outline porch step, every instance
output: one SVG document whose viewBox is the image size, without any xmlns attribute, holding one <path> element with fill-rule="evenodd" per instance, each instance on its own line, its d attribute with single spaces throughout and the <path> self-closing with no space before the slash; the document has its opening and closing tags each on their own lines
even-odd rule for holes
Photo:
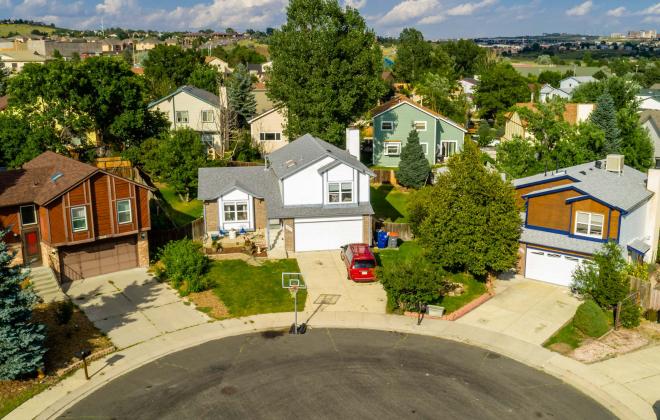
<svg viewBox="0 0 660 420">
<path fill-rule="evenodd" d="M 50 267 L 39 267 L 30 269 L 29 278 L 35 292 L 39 296 L 47 303 L 57 301 L 62 301 L 68 298 L 61 289 L 57 281 L 54 273 Z"/>
</svg>

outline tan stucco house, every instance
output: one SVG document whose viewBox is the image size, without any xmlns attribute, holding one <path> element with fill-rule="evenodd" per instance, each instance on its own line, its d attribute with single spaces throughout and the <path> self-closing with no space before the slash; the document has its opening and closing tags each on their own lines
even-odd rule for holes
<svg viewBox="0 0 660 420">
<path fill-rule="evenodd" d="M 277 107 L 271 109 L 256 116 L 249 121 L 252 141 L 263 153 L 270 153 L 283 147 L 288 144 L 288 138 L 284 132 L 286 125 L 286 107 Z"/>
</svg>

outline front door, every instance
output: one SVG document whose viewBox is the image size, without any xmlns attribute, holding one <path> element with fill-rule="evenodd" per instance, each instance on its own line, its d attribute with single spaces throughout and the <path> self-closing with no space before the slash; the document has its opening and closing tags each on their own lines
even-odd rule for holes
<svg viewBox="0 0 660 420">
<path fill-rule="evenodd" d="M 33 231 L 23 232 L 24 260 L 26 264 L 32 264 L 41 261 L 41 253 L 39 241 L 39 236 L 38 231 L 34 230 Z"/>
</svg>

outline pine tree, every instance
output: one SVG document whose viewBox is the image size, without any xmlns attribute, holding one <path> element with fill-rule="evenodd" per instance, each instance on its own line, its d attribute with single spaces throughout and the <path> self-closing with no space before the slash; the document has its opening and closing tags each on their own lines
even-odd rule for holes
<svg viewBox="0 0 660 420">
<path fill-rule="evenodd" d="M 45 351 L 44 343 L 45 337 L 44 332 L 45 326 L 31 322 L 32 309 L 37 300 L 36 296 L 30 288 L 25 288 L 21 285 L 27 276 L 19 267 L 9 267 L 15 255 L 8 248 L 4 241 L 0 241 L 0 380 L 7 380 L 19 378 L 33 373 L 42 368 Z M 7 234 L 8 230 L 0 230 L 0 238 Z"/>
<path fill-rule="evenodd" d="M 407 142 L 403 147 L 400 156 L 399 169 L 396 176 L 399 184 L 406 187 L 419 188 L 425 185 L 427 179 L 430 172 L 430 166 L 419 140 L 419 136 L 417 131 L 413 129 L 408 135 Z"/>
<path fill-rule="evenodd" d="M 228 97 L 229 105 L 238 116 L 239 124 L 242 128 L 247 125 L 247 121 L 255 115 L 256 111 L 256 100 L 252 88 L 252 82 L 251 77 L 245 65 L 239 64 L 236 68 L 229 82 L 228 91 Z"/>
<path fill-rule="evenodd" d="M 607 153 L 620 153 L 621 145 L 620 131 L 617 124 L 617 117 L 613 99 L 611 95 L 606 91 L 599 96 L 595 109 L 592 113 L 590 119 L 592 123 L 602 130 L 605 134 L 605 138 L 604 151 Z"/>
</svg>

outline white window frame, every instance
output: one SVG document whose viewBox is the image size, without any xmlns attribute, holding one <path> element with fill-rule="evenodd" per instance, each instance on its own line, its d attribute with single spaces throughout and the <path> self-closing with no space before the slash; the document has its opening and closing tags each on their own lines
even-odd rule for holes
<svg viewBox="0 0 660 420">
<path fill-rule="evenodd" d="M 280 141 L 281 139 L 281 132 L 261 132 L 260 135 L 260 141 Z M 276 138 L 271 139 L 267 139 L 266 136 L 268 135 L 272 135 Z"/>
<path fill-rule="evenodd" d="M 19 207 L 19 214 L 21 222 L 21 226 L 33 226 L 38 224 L 37 214 L 35 205 L 25 205 Z M 24 223 L 23 218 L 23 209 L 25 208 L 31 208 L 34 216 L 34 222 L 30 223 Z"/>
<path fill-rule="evenodd" d="M 131 200 L 129 199 L 121 199 L 116 201 L 116 203 L 117 221 L 119 225 L 132 223 L 132 211 Z M 121 211 L 119 209 L 119 204 L 125 202 L 129 203 L 128 204 L 128 211 Z M 121 221 L 120 218 L 120 214 L 126 213 L 127 212 L 128 212 L 129 218 L 127 221 Z"/>
<path fill-rule="evenodd" d="M 202 123 L 213 123 L 214 121 L 214 114 L 213 110 L 202 110 L 201 113 L 201 119 Z M 210 116 L 210 118 L 206 118 L 204 117 L 208 117 L 209 114 Z"/>
<path fill-rule="evenodd" d="M 231 201 L 223 202 L 223 209 L 222 207 L 223 215 L 223 219 L 224 223 L 240 223 L 249 222 L 249 216 L 250 218 L 248 202 L 245 200 L 241 200 L 239 201 Z M 238 219 L 238 212 L 239 214 L 238 205 L 245 205 L 245 219 Z M 235 218 L 234 220 L 227 220 L 227 214 L 228 212 L 233 214 Z M 227 210 L 228 205 L 229 206 L 234 208 Z"/>
<path fill-rule="evenodd" d="M 394 121 L 381 120 L 381 131 L 393 131 L 394 129 Z M 383 127 L 385 123 L 389 123 L 390 124 L 390 128 L 385 128 Z"/>
<path fill-rule="evenodd" d="M 458 141 L 456 140 L 441 140 L 440 144 L 441 148 L 440 150 L 442 154 L 443 152 L 443 143 L 453 143 L 454 145 L 454 153 L 448 155 L 444 155 L 443 153 L 443 157 L 447 158 L 452 156 L 458 153 Z"/>
<path fill-rule="evenodd" d="M 202 143 L 209 147 L 212 147 L 214 144 L 214 139 L 213 134 L 209 133 L 202 133 L 201 135 L 201 139 Z"/>
<path fill-rule="evenodd" d="M 420 144 L 422 147 L 425 156 L 428 155 L 428 143 L 424 142 L 420 142 Z"/>
<path fill-rule="evenodd" d="M 427 121 L 414 121 L 413 124 L 413 128 L 418 132 L 426 132 L 428 127 L 428 125 Z M 417 124 L 421 124 L 420 123 L 424 125 L 424 127 L 423 129 L 419 129 L 417 128 Z"/>
<path fill-rule="evenodd" d="M 189 114 L 187 110 L 185 111 L 176 111 L 174 116 L 175 120 L 175 123 L 180 124 L 188 124 L 189 122 Z M 185 122 L 183 117 L 185 114 Z"/>
<path fill-rule="evenodd" d="M 385 156 L 400 156 L 401 152 L 401 142 L 399 141 L 390 141 L 388 142 L 384 142 L 384 147 L 383 152 Z M 388 146 L 394 146 L 398 147 L 396 153 L 390 153 L 388 150 Z"/>
<path fill-rule="evenodd" d="M 575 222 L 573 231 L 575 235 L 587 237 L 598 238 L 602 239 L 603 237 L 605 224 L 605 218 L 604 214 L 599 213 L 595 213 L 580 211 L 576 211 L 575 216 Z M 598 224 L 593 223 L 593 216 L 599 216 L 602 220 L 600 223 L 600 227 L 601 233 L 599 234 L 592 233 L 592 229 L 594 226 L 598 226 Z M 587 230 L 587 234 L 578 232 L 578 224 L 584 225 L 586 224 Z M 581 222 L 578 221 L 578 215 L 587 215 L 588 219 L 586 223 Z"/>
<path fill-rule="evenodd" d="M 76 206 L 70 208 L 71 224 L 72 230 L 75 234 L 75 232 L 83 232 L 88 230 L 87 210 L 87 206 Z M 73 222 L 79 221 L 84 219 L 84 228 L 76 228 Z M 83 211 L 84 217 L 76 217 L 73 213 L 77 211 L 82 209 Z"/>
<path fill-rule="evenodd" d="M 348 180 L 346 181 L 331 181 L 327 182 L 327 202 L 331 204 L 335 204 L 352 203 L 354 195 L 353 194 L 353 180 Z M 338 201 L 331 201 L 331 195 L 336 193 Z M 332 185 L 337 185 L 337 192 L 332 192 L 330 191 Z M 343 200 L 347 194 L 349 200 Z M 348 188 L 344 187 L 348 186 Z"/>
</svg>

